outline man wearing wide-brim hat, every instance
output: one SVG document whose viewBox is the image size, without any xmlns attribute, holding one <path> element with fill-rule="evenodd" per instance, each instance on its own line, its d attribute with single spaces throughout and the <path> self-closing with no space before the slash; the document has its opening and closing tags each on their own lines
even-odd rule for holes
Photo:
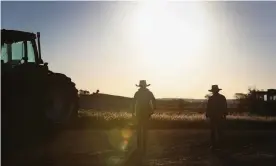
<svg viewBox="0 0 276 166">
<path fill-rule="evenodd" d="M 155 98 L 153 94 L 147 87 L 151 85 L 149 84 L 147 84 L 146 80 L 140 80 L 139 85 L 136 84 L 137 87 L 139 87 L 138 91 L 135 93 L 134 98 L 134 104 L 133 102 L 134 107 L 133 111 L 133 115 L 135 115 L 137 124 L 137 137 L 138 135 L 137 142 L 137 146 L 142 148 L 144 151 L 145 154 L 147 139 L 148 121 L 150 117 L 153 113 L 153 110 L 156 109 L 156 102 Z M 143 144 L 142 146 L 141 144 L 141 138 L 144 143 Z"/>
<path fill-rule="evenodd" d="M 217 136 L 219 140 L 221 139 L 223 130 L 222 132 L 223 123 L 226 117 L 227 113 L 227 101 L 225 97 L 225 96 L 219 93 L 221 89 L 220 89 L 218 85 L 212 85 L 212 88 L 208 91 L 212 92 L 212 96 L 209 97 L 207 104 L 206 113 L 206 117 L 210 119 L 211 139 L 211 147 L 214 148 L 218 146 L 216 137 Z"/>
</svg>

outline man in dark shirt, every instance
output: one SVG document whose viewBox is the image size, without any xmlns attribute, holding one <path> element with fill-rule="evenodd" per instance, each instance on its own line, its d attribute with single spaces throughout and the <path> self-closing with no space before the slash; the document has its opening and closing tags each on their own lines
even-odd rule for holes
<svg viewBox="0 0 276 166">
<path fill-rule="evenodd" d="M 152 92 L 147 88 L 150 84 L 147 84 L 145 80 L 141 80 L 138 86 L 137 84 L 136 86 L 140 87 L 138 91 L 136 92 L 134 96 L 133 111 L 133 115 L 137 116 L 136 117 L 137 123 L 137 144 L 138 148 L 143 148 L 144 153 L 146 149 L 147 138 L 148 122 L 148 121 L 150 117 L 153 113 L 153 110 L 156 109 L 156 101 L 154 96 Z"/>
<path fill-rule="evenodd" d="M 212 148 L 217 146 L 216 141 L 216 134 L 218 137 L 218 139 L 221 139 L 222 135 L 222 131 L 223 123 L 226 118 L 227 112 L 227 102 L 225 96 L 221 94 L 219 94 L 219 91 L 222 89 L 219 89 L 218 85 L 212 85 L 212 89 L 210 90 L 209 91 L 213 93 L 213 95 L 209 97 L 207 105 L 206 113 L 206 117 L 210 119 L 211 138 Z"/>
</svg>

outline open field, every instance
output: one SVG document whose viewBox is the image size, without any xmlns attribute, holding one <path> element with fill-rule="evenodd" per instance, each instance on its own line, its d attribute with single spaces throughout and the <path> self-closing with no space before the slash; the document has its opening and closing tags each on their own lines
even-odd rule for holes
<svg viewBox="0 0 276 166">
<path fill-rule="evenodd" d="M 225 129 L 227 133 L 220 150 L 212 151 L 209 148 L 209 139 L 208 122 L 202 113 L 187 111 L 176 112 L 157 111 L 152 117 L 150 124 L 149 145 L 145 165 L 152 166 L 158 166 L 162 165 L 175 166 L 185 165 L 194 166 L 222 166 L 227 165 L 244 166 L 248 165 L 252 166 L 275 165 L 276 159 L 276 131 L 276 117 L 269 117 L 255 116 L 247 114 L 231 114 L 227 118 Z M 133 128 L 135 121 L 131 118 L 131 114 L 126 112 L 114 112 L 86 110 L 80 110 L 79 115 L 79 121 L 70 128 L 63 131 L 51 139 L 47 140 L 44 144 L 26 148 L 9 156 L 2 159 L 4 166 L 43 165 L 48 166 L 52 165 L 57 166 L 92 166 L 117 166 L 119 161 L 124 160 L 127 152 L 127 148 L 131 148 L 136 137 Z"/>
<path fill-rule="evenodd" d="M 105 94 L 100 93 L 98 94 L 84 95 L 80 95 L 80 108 L 83 109 L 88 109 L 107 110 L 112 111 L 125 110 L 130 109 L 132 104 L 132 98 L 120 96 Z M 157 97 L 156 102 L 156 106 L 158 110 L 160 110 L 173 111 L 186 109 L 201 110 L 206 107 L 206 100 L 204 99 L 183 99 L 177 98 L 173 99 L 158 99 Z M 227 100 L 228 104 L 228 107 L 229 111 L 235 110 L 237 103 L 235 100 Z"/>
<path fill-rule="evenodd" d="M 200 129 L 200 128 L 204 129 L 208 128 L 208 122 L 205 117 L 203 113 L 201 113 L 190 111 L 182 111 L 178 112 L 174 111 L 156 111 L 152 116 L 150 123 L 150 127 L 153 129 L 170 129 L 183 128 L 190 129 L 188 128 Z M 80 122 L 78 126 L 82 128 L 101 128 L 120 127 L 135 123 L 135 121 L 132 117 L 130 113 L 124 111 L 120 112 L 102 111 L 84 110 L 80 110 L 79 113 L 80 118 Z M 237 129 L 276 129 L 276 117 L 264 116 L 256 116 L 245 113 L 241 114 L 235 114 L 233 113 L 227 116 L 227 120 L 225 126 L 226 128 Z"/>
<path fill-rule="evenodd" d="M 276 161 L 276 131 L 228 131 L 221 149 L 213 152 L 208 148 L 209 134 L 207 130 L 150 130 L 148 151 L 144 165 L 151 166 L 229 166 L 274 166 Z M 111 130 L 68 130 L 63 132 L 54 140 L 39 147 L 27 149 L 5 160 L 2 164 L 4 166 L 8 165 L 12 166 L 31 165 L 49 166 L 51 165 L 58 166 L 116 166 L 118 161 L 124 158 L 123 148 L 122 143 L 127 144 L 125 131 L 117 129 Z M 136 135 L 131 132 L 128 135 L 130 139 Z"/>
</svg>

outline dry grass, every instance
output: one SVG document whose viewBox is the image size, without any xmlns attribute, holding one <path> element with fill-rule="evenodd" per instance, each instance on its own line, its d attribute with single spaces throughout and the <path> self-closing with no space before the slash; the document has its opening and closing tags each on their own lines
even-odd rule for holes
<svg viewBox="0 0 276 166">
<path fill-rule="evenodd" d="M 186 111 L 180 112 L 171 112 L 173 111 L 165 112 L 158 112 L 160 111 L 156 112 L 152 115 L 152 120 L 165 121 L 202 121 L 206 119 L 203 113 L 191 112 Z M 82 117 L 89 118 L 97 120 L 103 120 L 107 121 L 114 120 L 128 120 L 132 118 L 131 113 L 126 112 L 122 112 L 102 111 L 84 110 L 80 110 L 79 112 L 79 116 Z M 268 122 L 276 122 L 276 117 L 266 116 L 261 116 L 251 115 L 248 113 L 234 113 L 229 115 L 226 117 L 230 120 L 241 120 L 252 121 L 256 121 L 261 122 L 259 121 Z"/>
<path fill-rule="evenodd" d="M 171 111 L 165 112 L 167 111 L 156 111 L 152 116 L 150 122 L 150 126 L 153 128 L 165 129 L 166 128 L 208 128 L 208 122 L 205 117 L 203 113 L 188 111 L 173 112 Z M 79 110 L 80 122 L 80 127 L 86 127 L 105 128 L 120 127 L 131 124 L 135 124 L 135 120 L 132 118 L 131 113 L 124 111 L 119 112 L 105 111 L 83 110 Z M 244 128 L 249 129 L 247 128 L 258 129 L 265 129 L 272 128 L 276 126 L 276 117 L 264 116 L 259 116 L 251 115 L 247 113 L 231 114 L 227 116 L 226 126 L 230 128 L 242 129 Z"/>
</svg>

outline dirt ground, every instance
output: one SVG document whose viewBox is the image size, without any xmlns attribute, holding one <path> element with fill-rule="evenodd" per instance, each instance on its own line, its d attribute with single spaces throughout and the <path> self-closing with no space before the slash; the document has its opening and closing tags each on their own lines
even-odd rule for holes
<svg viewBox="0 0 276 166">
<path fill-rule="evenodd" d="M 148 150 L 145 161 L 145 165 L 156 166 L 166 165 L 171 166 L 210 166 L 231 165 L 269 166 L 275 165 L 276 161 L 276 131 L 227 131 L 223 145 L 220 149 L 213 151 L 209 149 L 209 134 L 207 130 L 151 130 L 150 134 Z M 122 149 L 128 145 L 132 145 L 131 141 L 135 141 L 135 134 L 130 130 L 113 129 L 115 130 L 68 130 L 63 132 L 54 140 L 47 143 L 42 146 L 34 148 L 26 149 L 5 161 L 2 165 L 23 165 L 72 166 L 115 166 L 121 160 L 125 158 L 127 151 Z"/>
</svg>

